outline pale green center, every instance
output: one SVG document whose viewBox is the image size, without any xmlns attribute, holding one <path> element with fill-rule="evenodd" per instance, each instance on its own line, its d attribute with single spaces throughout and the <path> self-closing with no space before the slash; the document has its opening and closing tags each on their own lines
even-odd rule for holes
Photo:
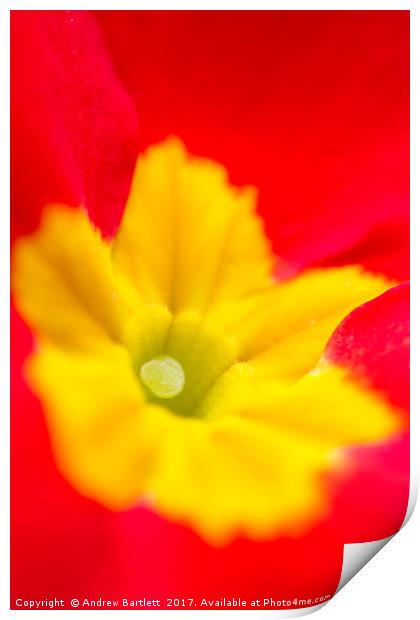
<svg viewBox="0 0 420 620">
<path fill-rule="evenodd" d="M 140 371 L 140 376 L 145 386 L 157 397 L 163 399 L 169 399 L 173 398 L 182 392 L 185 384 L 185 375 L 182 366 L 172 357 L 163 355 L 154 358 L 143 364 Z"/>
</svg>

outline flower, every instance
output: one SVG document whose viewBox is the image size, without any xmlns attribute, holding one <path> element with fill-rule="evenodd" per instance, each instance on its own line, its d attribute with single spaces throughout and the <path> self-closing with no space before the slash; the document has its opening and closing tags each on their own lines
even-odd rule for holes
<svg viewBox="0 0 420 620">
<path fill-rule="evenodd" d="M 332 266 L 359 258 L 364 242 L 396 222 L 403 223 L 404 159 L 385 157 L 386 149 L 372 138 L 382 126 L 404 154 L 405 126 L 397 95 L 375 126 L 361 173 L 351 166 L 362 186 L 357 190 L 338 173 L 331 186 L 306 174 L 309 190 L 324 188 L 307 209 L 278 209 L 275 199 L 282 182 L 290 196 L 293 179 L 281 174 L 272 182 L 274 160 L 266 137 L 266 157 L 257 157 L 261 127 L 220 115 L 216 89 L 204 123 L 200 96 L 190 93 L 186 99 L 197 104 L 197 116 L 186 113 L 184 81 L 194 83 L 187 59 L 173 40 L 179 83 L 166 74 L 165 48 L 160 49 L 149 68 L 130 35 L 133 28 L 118 11 L 111 29 L 106 14 L 29 12 L 14 17 L 15 27 L 44 42 L 36 60 L 52 75 L 52 93 L 36 84 L 30 115 L 16 116 L 17 131 L 29 130 L 28 149 L 39 156 L 28 185 L 22 185 L 23 162 L 15 164 L 16 243 L 13 251 L 15 299 L 19 311 L 36 336 L 37 347 L 25 366 L 32 394 L 18 382 L 21 401 L 16 401 L 15 489 L 28 489 L 28 475 L 21 454 L 38 454 L 28 491 L 46 497 L 30 520 L 32 531 L 48 531 L 46 562 L 37 581 L 24 575 L 38 555 L 32 542 L 23 564 L 19 549 L 24 534 L 15 526 L 15 591 L 41 592 L 47 579 L 53 591 L 77 594 L 82 584 L 85 591 L 140 595 L 237 594 L 261 596 L 267 572 L 281 578 L 284 594 L 333 592 L 339 576 L 343 542 L 385 536 L 401 524 L 407 493 L 406 452 L 401 434 L 407 428 L 406 403 L 395 368 L 406 378 L 407 287 L 356 266 Z M 150 149 L 138 161 L 127 205 L 119 223 L 133 162 L 135 122 L 133 103 L 116 79 L 98 31 L 99 23 L 124 82 L 135 91 L 130 71 L 135 67 L 149 100 L 138 108 L 143 140 L 147 145 L 176 130 L 192 152 L 204 153 L 213 160 L 188 156 L 181 142 L 172 138 Z M 190 20 L 197 20 L 199 33 L 208 35 L 197 15 L 162 17 L 136 12 L 135 28 L 155 30 L 174 26 L 191 34 L 190 49 L 198 48 Z M 15 63 L 27 71 L 23 85 L 15 71 L 15 99 L 25 109 L 22 91 L 31 87 L 26 59 L 15 34 Z M 55 462 L 65 479 L 58 475 L 34 414 L 34 393 L 48 422 Z M 404 263 L 395 247 L 375 268 L 401 280 Z M 173 94 L 168 132 L 158 82 L 164 78 Z M 235 188 L 215 160 L 229 164 L 229 175 L 238 185 L 255 180 L 261 195 L 257 213 L 253 188 Z M 376 22 L 370 14 L 363 27 L 379 29 L 378 40 L 396 26 L 381 16 Z M 348 211 L 363 186 L 371 208 Z M 307 561 L 322 549 L 324 560 L 314 573 Z M 22 440 L 23 413 L 36 432 Z M 71 582 L 61 586 L 63 565 L 73 566 Z M 271 84 L 279 64 L 268 62 L 266 84 Z M 347 523 L 348 503 L 360 517 L 360 524 Z M 82 199 L 88 211 L 57 205 L 57 200 L 73 205 Z M 229 84 L 223 85 L 224 105 L 232 111 Z M 39 120 L 44 119 L 48 139 L 38 140 Z M 246 138 L 252 146 L 252 158 L 238 145 Z M 381 479 L 395 501 L 380 497 Z M 24 331 L 18 371 L 28 348 Z M 256 29 L 267 34 L 267 24 L 259 14 Z M 231 88 L 237 96 L 247 82 L 240 79 Z M 212 24 L 228 28 L 229 13 Z M 54 554 L 54 539 L 59 543 L 62 564 Z M 263 228 L 261 215 L 276 253 L 272 252 Z M 331 207 L 332 196 L 341 203 L 339 213 Z M 96 81 L 89 74 L 89 58 L 96 69 Z M 231 48 L 228 61 L 241 66 Z M 318 52 L 325 63 L 330 46 Z M 224 561 L 228 574 L 214 572 Z M 241 15 L 243 32 L 252 25 Z M 206 39 L 201 39 L 205 50 L 214 49 Z M 402 53 L 394 63 L 398 77 Z M 15 334 L 25 329 L 17 318 Z M 15 138 L 18 155 L 24 143 Z M 284 14 L 284 29 L 293 18 Z M 389 487 L 390 463 L 395 478 Z M 23 515 L 16 500 L 14 515 Z"/>
<path fill-rule="evenodd" d="M 112 245 L 100 241 L 83 212 L 54 207 L 46 214 L 40 232 L 17 243 L 15 263 L 15 297 L 21 312 L 42 343 L 31 364 L 31 384 L 48 414 L 57 459 L 64 473 L 81 493 L 115 510 L 130 509 L 148 498 L 151 509 L 190 525 L 208 541 L 218 544 L 241 534 L 254 538 L 265 538 L 281 532 L 298 534 L 304 522 L 324 509 L 324 494 L 318 476 L 332 467 L 332 450 L 345 446 L 381 441 L 401 430 L 397 419 L 387 407 L 329 367 L 311 375 L 335 326 L 356 306 L 383 292 L 389 285 L 381 278 L 351 267 L 319 269 L 282 284 L 272 280 L 273 260 L 255 213 L 255 196 L 251 190 L 236 191 L 227 184 L 223 169 L 208 160 L 188 159 L 181 144 L 170 140 L 141 157 L 120 228 Z"/>
</svg>

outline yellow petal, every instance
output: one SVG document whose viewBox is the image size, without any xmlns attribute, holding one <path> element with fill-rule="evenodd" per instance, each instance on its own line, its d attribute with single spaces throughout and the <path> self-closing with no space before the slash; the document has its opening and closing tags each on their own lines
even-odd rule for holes
<svg viewBox="0 0 420 620">
<path fill-rule="evenodd" d="M 38 233 L 18 241 L 14 249 L 12 282 L 15 300 L 20 311 L 36 332 L 46 336 L 60 346 L 75 348 L 79 347 L 88 348 L 108 340 L 119 341 L 124 319 L 124 308 L 121 302 L 119 288 L 113 272 L 109 249 L 101 240 L 99 234 L 94 231 L 83 210 L 54 205 L 46 209 Z"/>
<path fill-rule="evenodd" d="M 255 376 L 253 370 L 246 365 L 240 364 L 231 368 L 203 403 L 204 414 L 214 419 L 234 414 L 247 419 L 271 425 L 280 430 L 287 430 L 330 447 L 378 442 L 401 429 L 401 421 L 391 407 L 374 392 L 367 390 L 350 378 L 344 370 L 327 364 L 321 370 L 316 370 L 290 385 L 276 380 L 258 380 Z"/>
<path fill-rule="evenodd" d="M 189 524 L 214 546 L 224 545 L 239 535 L 258 540 L 281 534 L 298 535 L 326 509 L 321 476 L 331 465 L 328 451 L 305 438 L 286 432 L 273 432 L 271 428 L 243 419 L 230 417 L 213 424 L 188 420 L 184 427 L 175 428 L 173 433 L 165 435 L 160 464 L 151 482 L 153 490 L 152 505 L 170 518 Z"/>
<path fill-rule="evenodd" d="M 140 354 L 151 357 L 161 350 L 172 318 L 167 309 L 161 306 L 145 305 L 112 262 L 110 248 L 93 228 L 83 210 L 66 207 L 62 205 L 51 205 L 45 209 L 39 230 L 31 236 L 21 238 L 15 245 L 13 256 L 12 284 L 15 302 L 19 310 L 29 324 L 39 336 L 67 349 L 94 350 L 107 345 L 110 341 L 124 343 L 136 359 Z"/>
<path fill-rule="evenodd" d="M 150 148 L 138 161 L 130 194 L 120 229 L 114 244 L 114 257 L 117 264 L 130 278 L 144 302 L 166 304 L 174 313 L 183 310 L 203 311 L 223 299 L 237 299 L 254 290 L 267 286 L 271 280 L 272 257 L 262 230 L 262 225 L 255 213 L 255 191 L 250 188 L 236 189 L 228 184 L 226 172 L 221 166 L 209 160 L 189 157 L 181 143 L 175 139 L 170 139 L 157 147 Z"/>
<path fill-rule="evenodd" d="M 111 344 L 98 354 L 67 353 L 45 344 L 30 361 L 26 372 L 33 389 L 43 402 L 57 460 L 63 472 L 81 493 L 102 503 L 112 509 L 121 510 L 139 503 L 148 485 L 148 476 L 159 454 L 159 444 L 175 418 L 166 410 L 147 404 L 139 382 L 132 367 L 130 358 L 124 348 Z"/>
<path fill-rule="evenodd" d="M 282 282 L 259 294 L 249 296 L 234 305 L 230 303 L 221 304 L 208 318 L 218 324 L 237 341 L 238 351 L 238 359 L 242 361 L 251 361 L 253 367 L 259 376 L 295 379 L 311 369 L 317 362 L 329 338 L 341 320 L 356 307 L 379 295 L 389 288 L 392 283 L 383 277 L 368 272 L 359 266 L 348 266 L 339 268 L 309 270 L 288 282 Z"/>
</svg>

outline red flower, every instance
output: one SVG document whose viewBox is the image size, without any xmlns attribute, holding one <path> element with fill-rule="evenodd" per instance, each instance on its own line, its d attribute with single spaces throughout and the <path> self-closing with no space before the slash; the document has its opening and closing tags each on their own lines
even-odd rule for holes
<svg viewBox="0 0 420 620">
<path fill-rule="evenodd" d="M 285 278 L 309 266 L 358 263 L 403 282 L 407 277 L 408 160 L 408 12 L 286 12 L 24 12 L 12 13 L 12 216 L 14 239 L 36 228 L 45 203 L 61 201 L 76 207 L 82 202 L 105 237 L 112 237 L 118 227 L 138 150 L 177 133 L 190 151 L 224 163 L 234 184 L 254 183 L 260 190 L 259 208 L 275 250 L 282 260 L 277 273 Z M 12 521 L 12 604 L 18 598 L 93 596 L 142 598 L 239 596 L 250 599 L 277 593 L 282 597 L 314 597 L 334 592 L 340 576 L 343 543 L 379 539 L 397 531 L 405 515 L 408 493 L 408 453 L 406 437 L 376 448 L 357 448 L 353 474 L 335 482 L 334 508 L 301 539 L 285 538 L 260 543 L 239 538 L 223 549 L 215 549 L 186 526 L 171 523 L 142 507 L 115 514 L 78 494 L 55 468 L 40 404 L 20 376 L 23 361 L 33 346 L 31 333 L 19 317 L 13 314 Z M 361 381 L 383 394 L 403 413 L 408 407 L 408 284 L 402 284 L 353 311 L 338 327 L 326 348 L 326 358 L 346 367 Z"/>
</svg>

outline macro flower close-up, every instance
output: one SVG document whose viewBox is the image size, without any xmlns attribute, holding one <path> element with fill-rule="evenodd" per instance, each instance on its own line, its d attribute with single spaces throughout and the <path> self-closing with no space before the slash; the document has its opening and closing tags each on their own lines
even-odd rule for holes
<svg viewBox="0 0 420 620">
<path fill-rule="evenodd" d="M 229 607 L 240 598 L 249 609 L 255 600 L 291 599 L 291 607 L 315 605 L 331 597 L 339 585 L 345 544 L 379 541 L 397 532 L 405 519 L 409 492 L 409 280 L 408 265 L 409 179 L 408 12 L 391 11 L 14 11 L 11 18 L 12 170 L 12 609 L 22 607 L 24 600 L 57 597 L 70 609 L 70 599 L 118 599 L 118 608 L 141 607 L 140 600 L 159 600 L 159 607 Z"/>
</svg>

